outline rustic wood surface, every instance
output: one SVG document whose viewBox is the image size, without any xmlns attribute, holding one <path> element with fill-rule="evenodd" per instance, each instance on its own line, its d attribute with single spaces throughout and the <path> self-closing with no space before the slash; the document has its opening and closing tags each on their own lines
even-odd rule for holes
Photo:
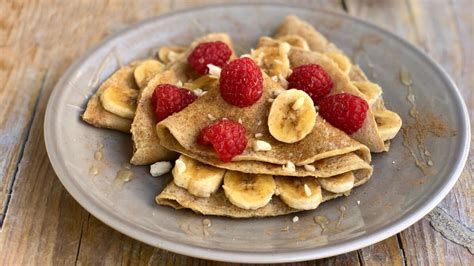
<svg viewBox="0 0 474 266">
<path fill-rule="evenodd" d="M 99 221 L 82 208 L 67 192 L 56 177 L 47 157 L 43 137 L 43 121 L 47 102 L 55 83 L 70 64 L 105 37 L 143 19 L 174 10 L 206 4 L 229 2 L 221 0 L 204 1 L 178 0 L 156 1 L 150 0 L 118 1 L 4 0 L 0 2 L 0 231 L 0 265 L 58 264 L 63 265 L 81 264 L 194 265 L 216 265 L 221 263 L 192 258 L 157 249 L 134 240 L 112 229 Z M 313 8 L 324 8 L 348 13 L 376 24 L 403 37 L 424 50 L 443 66 L 459 86 L 471 114 L 474 109 L 474 68 L 473 45 L 474 39 L 473 0 L 386 0 L 382 1 L 350 0 L 282 1 Z M 369 247 L 332 258 L 295 264 L 300 265 L 468 265 L 473 263 L 474 257 L 466 248 L 448 240 L 431 226 L 429 216 L 397 235 Z M 473 228 L 473 186 L 474 160 L 473 147 L 466 166 L 455 187 L 438 207 L 469 228 Z"/>
</svg>

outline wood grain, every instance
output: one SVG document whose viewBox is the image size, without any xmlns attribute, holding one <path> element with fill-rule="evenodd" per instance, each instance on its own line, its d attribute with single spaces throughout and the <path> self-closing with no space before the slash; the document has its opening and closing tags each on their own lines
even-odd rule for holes
<svg viewBox="0 0 474 266">
<path fill-rule="evenodd" d="M 474 59 L 472 54 L 473 22 L 472 16 L 467 10 L 473 10 L 472 1 L 457 1 L 457 5 L 447 1 L 424 1 L 384 1 L 384 4 L 390 4 L 392 8 L 388 16 L 383 15 L 384 7 L 375 3 L 376 1 L 368 2 L 362 1 L 348 1 L 348 12 L 353 15 L 369 19 L 376 24 L 394 32 L 400 36 L 405 38 L 429 53 L 436 61 L 441 62 L 443 67 L 456 81 L 471 111 L 474 103 L 472 95 L 473 76 L 465 73 L 472 73 L 472 66 Z M 431 227 L 428 220 L 424 218 L 413 226 L 404 231 L 399 235 L 405 255 L 406 260 L 408 264 L 434 264 L 461 265 L 466 262 L 465 258 L 474 258 L 466 248 L 455 244 L 445 238 Z M 473 173 L 473 162 L 472 157 L 473 149 L 471 146 L 471 156 L 459 180 L 453 189 L 439 206 L 448 212 L 452 216 L 471 228 L 473 227 L 472 190 L 474 186 Z M 418 252 L 422 249 L 426 252 Z"/>
<path fill-rule="evenodd" d="M 89 48 L 107 36 L 140 20 L 169 11 L 208 4 L 226 2 L 221 0 L 205 1 L 179 0 L 155 1 L 149 0 L 127 1 L 94 1 L 90 0 L 76 1 L 21 0 L 0 2 L 0 99 L 2 103 L 0 113 L 0 203 L 9 207 L 0 234 L 0 265 L 34 264 L 87 265 L 93 264 L 122 265 L 221 265 L 221 263 L 192 258 L 157 249 L 132 239 L 108 227 L 81 208 L 63 188 L 52 169 L 46 154 L 43 138 L 43 121 L 47 101 L 54 85 L 68 66 Z M 474 84 L 472 47 L 473 35 L 472 0 L 444 1 L 402 1 L 388 0 L 382 1 L 354 0 L 282 1 L 277 2 L 301 5 L 311 8 L 325 8 L 349 13 L 375 23 L 405 38 L 424 49 L 445 67 L 458 84 L 472 112 L 474 105 L 472 88 Z M 426 218 L 398 235 L 358 251 L 322 260 L 298 263 L 292 265 L 368 265 L 437 264 L 459 265 L 466 264 L 472 256 L 466 249 L 451 242 L 432 229 Z M 472 194 L 474 165 L 471 148 L 471 157 L 457 185 L 439 207 L 471 228 L 473 223 Z"/>
</svg>

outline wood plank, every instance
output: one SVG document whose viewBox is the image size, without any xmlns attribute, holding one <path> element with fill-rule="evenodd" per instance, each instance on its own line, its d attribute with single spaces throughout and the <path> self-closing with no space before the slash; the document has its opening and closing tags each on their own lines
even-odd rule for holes
<svg viewBox="0 0 474 266">
<path fill-rule="evenodd" d="M 90 1 L 69 3 L 65 5 L 60 1 L 26 1 L 0 2 L 1 49 L 8 52 L 8 57 L 2 57 L 0 81 L 4 86 L 0 92 L 0 99 L 4 108 L 0 109 L 1 155 L 1 163 L 2 179 L 3 185 L 6 173 L 10 181 L 15 172 L 16 180 L 7 214 L 0 235 L 0 265 L 37 264 L 49 264 L 70 265 L 75 263 L 81 238 L 81 233 L 84 223 L 89 216 L 66 191 L 56 177 L 45 151 L 43 135 L 43 123 L 46 104 L 53 87 L 66 68 L 90 47 L 108 35 L 130 24 L 168 9 L 170 2 L 160 3 L 153 1 L 126 1 L 109 3 Z M 27 135 L 29 137 L 17 171 L 11 170 L 16 168 L 22 144 Z M 10 8 L 18 11 L 6 16 Z M 34 118 L 30 129 L 29 125 L 34 112 Z M 12 150 L 8 153 L 3 151 L 5 147 Z M 33 107 L 39 98 L 35 113 Z"/>
<path fill-rule="evenodd" d="M 362 1 L 347 1 L 349 13 L 366 19 L 403 37 L 422 48 L 443 66 L 458 84 L 472 113 L 472 87 L 474 83 L 472 75 L 466 73 L 472 73 L 472 64 L 474 60 L 472 52 L 472 1 L 457 1 L 454 8 L 452 2 L 442 1 L 386 1 L 382 2 L 372 1 Z M 400 234 L 402 245 L 405 253 L 407 264 L 445 264 L 459 265 L 464 263 L 467 257 L 473 259 L 467 249 L 446 239 L 430 226 L 428 219 L 424 219 Z M 473 173 L 472 146 L 471 149 L 471 156 L 467 165 L 457 184 L 439 206 L 445 210 L 452 216 L 472 228 L 472 201 Z M 389 2 L 394 4 L 390 10 L 389 15 L 384 13 Z"/>
<path fill-rule="evenodd" d="M 360 257 L 363 265 L 403 265 L 404 261 L 403 252 L 398 242 L 397 236 L 393 236 L 385 240 L 370 246 L 362 249 L 358 251 Z"/>
</svg>

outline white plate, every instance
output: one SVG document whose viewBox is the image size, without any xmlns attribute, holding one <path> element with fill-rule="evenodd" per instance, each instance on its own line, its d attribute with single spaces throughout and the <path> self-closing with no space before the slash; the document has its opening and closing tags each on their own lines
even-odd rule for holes
<svg viewBox="0 0 474 266">
<path fill-rule="evenodd" d="M 60 180 L 75 199 L 94 216 L 122 233 L 154 246 L 186 255 L 215 260 L 241 262 L 283 262 L 307 260 L 337 255 L 373 244 L 399 232 L 423 217 L 443 199 L 455 183 L 465 163 L 469 148 L 470 130 L 466 108 L 455 85 L 443 70 L 422 52 L 398 37 L 370 24 L 351 17 L 326 11 L 310 10 L 279 5 L 226 5 L 202 8 L 169 14 L 145 21 L 109 38 L 71 66 L 58 83 L 49 101 L 44 125 L 46 146 L 52 164 Z M 317 210 L 300 213 L 298 223 L 291 223 L 292 215 L 271 218 L 242 220 L 226 218 L 211 217 L 212 225 L 203 235 L 202 217 L 187 210 L 178 211 L 154 204 L 154 198 L 170 178 L 151 178 L 146 167 L 133 167 L 136 178 L 119 189 L 113 189 L 114 178 L 121 165 L 129 159 L 132 151 L 130 136 L 109 130 L 93 128 L 81 121 L 80 116 L 89 96 L 96 90 L 98 85 L 118 68 L 118 60 L 125 63 L 148 56 L 151 50 L 165 44 L 187 44 L 195 38 L 209 32 L 224 31 L 230 33 L 239 54 L 255 45 L 257 37 L 271 34 L 287 14 L 295 14 L 317 26 L 327 37 L 351 55 L 359 44 L 360 38 L 376 38 L 378 43 L 366 42 L 365 50 L 371 53 L 361 53 L 359 63 L 372 79 L 384 88 L 384 97 L 389 107 L 401 115 L 405 123 L 410 122 L 406 88 L 400 83 L 399 72 L 402 65 L 412 74 L 417 105 L 420 110 L 430 110 L 441 115 L 457 133 L 456 137 L 428 139 L 428 144 L 438 174 L 425 178 L 402 146 L 402 138 L 399 134 L 392 143 L 391 152 L 374 155 L 375 172 L 370 182 L 354 191 L 352 195 L 323 204 Z M 333 228 L 339 216 L 339 206 L 346 206 L 347 212 L 340 229 L 322 233 L 312 219 L 316 214 L 330 217 Z M 96 162 L 93 157 L 100 142 L 104 144 L 104 161 Z M 99 175 L 93 178 L 88 171 L 93 165 L 99 168 Z M 287 224 L 290 228 L 287 233 L 280 230 Z"/>
</svg>

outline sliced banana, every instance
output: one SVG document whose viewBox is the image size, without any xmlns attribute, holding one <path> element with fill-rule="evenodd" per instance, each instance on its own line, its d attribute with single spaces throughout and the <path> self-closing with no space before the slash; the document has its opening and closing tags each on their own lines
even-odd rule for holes
<svg viewBox="0 0 474 266">
<path fill-rule="evenodd" d="M 270 134 L 276 139 L 282 142 L 289 143 L 294 143 L 299 141 L 306 137 L 312 130 L 315 124 L 316 116 L 316 111 L 312 100 L 309 95 L 303 91 L 295 89 L 292 89 L 281 92 L 273 102 L 268 117 L 268 125 Z"/>
<path fill-rule="evenodd" d="M 377 128 L 380 136 L 384 141 L 389 140 L 395 137 L 395 136 L 399 131 L 402 125 L 402 120 L 397 113 L 384 109 L 382 110 L 373 110 L 374 116 L 378 127 Z"/>
<path fill-rule="evenodd" d="M 287 42 L 291 46 L 297 48 L 303 49 L 304 50 L 309 51 L 309 47 L 308 44 L 305 39 L 297 35 L 286 35 L 279 37 L 276 39 L 283 42 Z"/>
<path fill-rule="evenodd" d="M 164 67 L 162 63 L 157 60 L 156 60 L 150 59 L 152 60 L 146 60 L 141 63 L 134 71 L 134 77 L 137 84 L 140 89 L 141 89 L 145 88 L 149 81 L 157 74 L 162 71 Z"/>
<path fill-rule="evenodd" d="M 226 196 L 232 204 L 243 209 L 257 209 L 263 207 L 269 203 L 275 191 L 276 185 L 272 175 L 256 175 L 233 171 L 227 171 L 225 174 L 223 187 Z"/>
<path fill-rule="evenodd" d="M 358 90 L 363 94 L 366 101 L 368 102 L 369 106 L 371 106 L 375 103 L 382 93 L 382 89 L 378 84 L 366 81 L 353 81 L 352 84 L 357 87 Z"/>
<path fill-rule="evenodd" d="M 200 197 L 210 197 L 210 195 L 218 190 L 222 182 L 224 176 L 225 170 L 211 166 L 203 164 L 195 160 L 183 155 L 181 155 L 176 161 L 172 172 L 174 183 L 178 186 L 186 189 L 191 194 Z"/>
<path fill-rule="evenodd" d="M 330 192 L 337 193 L 342 193 L 348 191 L 353 188 L 355 180 L 354 173 L 351 171 L 349 172 L 332 177 L 326 178 L 319 178 L 318 180 L 322 187 L 324 189 Z"/>
<path fill-rule="evenodd" d="M 286 42 L 282 42 L 277 45 L 279 46 L 271 47 L 265 46 L 251 51 L 251 56 L 262 69 L 270 76 L 276 76 L 281 75 L 285 77 L 289 74 L 290 68 L 290 63 L 288 57 L 288 53 L 290 49 L 290 45 Z"/>
<path fill-rule="evenodd" d="M 100 99 L 103 107 L 108 111 L 121 117 L 126 118 L 133 119 L 135 113 L 136 107 L 136 103 L 138 95 L 138 91 L 133 89 L 122 87 L 114 86 L 110 86 L 104 90 L 104 92 L 100 95 Z"/>
<path fill-rule="evenodd" d="M 322 201 L 322 192 L 320 186 L 314 177 L 285 177 L 279 176 L 275 178 L 277 188 L 280 192 L 279 196 L 286 204 L 292 208 L 302 210 L 308 210 L 317 208 Z"/>
<path fill-rule="evenodd" d="M 187 48 L 183 46 L 164 46 L 159 49 L 158 56 L 161 61 L 165 64 L 167 64 L 171 63 L 175 61 L 185 52 Z"/>
<path fill-rule="evenodd" d="M 332 59 L 338 66 L 341 71 L 345 73 L 343 74 L 348 74 L 350 71 L 352 65 L 350 60 L 344 55 L 342 53 L 336 52 L 329 52 L 325 54 Z"/>
</svg>

